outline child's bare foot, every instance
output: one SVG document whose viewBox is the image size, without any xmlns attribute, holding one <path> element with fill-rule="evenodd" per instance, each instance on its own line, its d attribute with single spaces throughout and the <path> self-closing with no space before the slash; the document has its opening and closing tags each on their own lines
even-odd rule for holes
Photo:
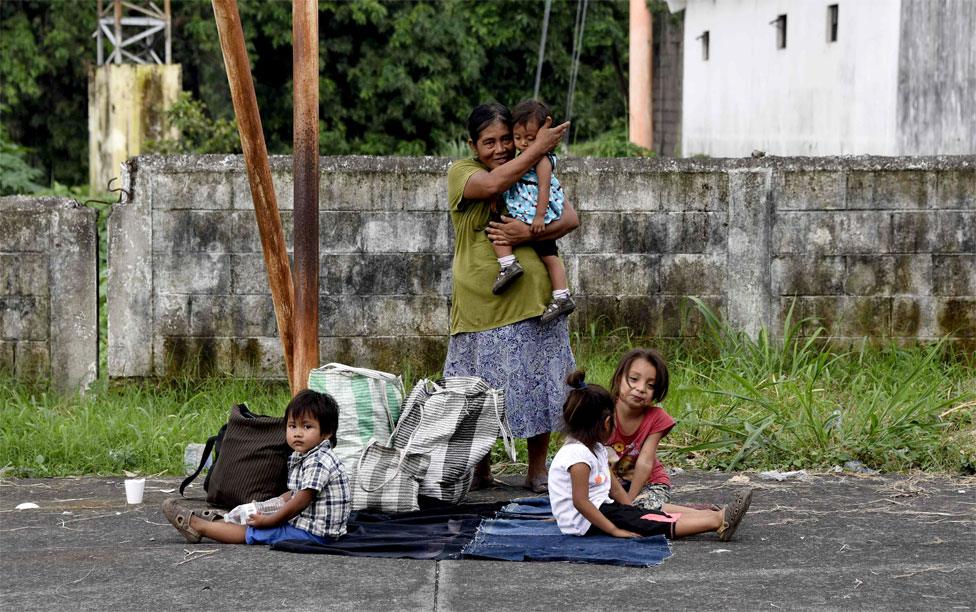
<svg viewBox="0 0 976 612">
<path fill-rule="evenodd" d="M 724 511 L 724 519 L 717 531 L 720 541 L 730 541 L 750 505 L 753 492 L 751 488 L 738 492 L 732 502 L 726 505 Z"/>
</svg>

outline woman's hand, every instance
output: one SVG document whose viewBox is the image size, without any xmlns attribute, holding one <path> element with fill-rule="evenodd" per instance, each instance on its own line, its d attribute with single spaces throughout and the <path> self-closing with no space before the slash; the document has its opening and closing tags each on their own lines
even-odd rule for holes
<svg viewBox="0 0 976 612">
<path fill-rule="evenodd" d="M 545 122 L 539 129 L 534 140 L 533 145 L 541 147 L 543 151 L 547 152 L 552 151 L 561 140 L 564 134 L 570 126 L 570 122 L 565 122 L 552 128 L 552 117 L 548 116 Z"/>
<path fill-rule="evenodd" d="M 495 244 L 501 246 L 515 246 L 532 239 L 532 231 L 530 227 L 524 223 L 511 217 L 501 216 L 501 222 L 490 222 L 486 230 L 487 235 L 489 240 Z M 543 230 L 546 226 L 543 222 Z"/>
</svg>

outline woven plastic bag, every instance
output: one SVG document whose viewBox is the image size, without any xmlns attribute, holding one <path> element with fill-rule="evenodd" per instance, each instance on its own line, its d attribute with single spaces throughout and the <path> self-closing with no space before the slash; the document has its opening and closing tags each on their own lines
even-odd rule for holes
<svg viewBox="0 0 976 612">
<path fill-rule="evenodd" d="M 480 377 L 448 377 L 435 382 L 428 379 L 419 380 L 404 403 L 403 410 L 391 441 L 391 447 L 429 455 L 430 464 L 420 484 L 419 494 L 453 504 L 459 503 L 471 486 L 475 465 L 489 453 L 500 434 L 512 461 L 516 458 L 511 432 L 506 420 L 504 392 L 491 387 Z"/>
<path fill-rule="evenodd" d="M 379 371 L 349 366 L 337 363 L 330 363 L 309 372 L 308 388 L 331 395 L 337 402 L 339 409 L 339 420 L 336 434 L 337 442 L 334 452 L 342 462 L 351 478 L 354 474 L 360 455 L 371 439 L 388 440 L 397 422 L 400 407 L 404 394 L 401 376 Z"/>
</svg>

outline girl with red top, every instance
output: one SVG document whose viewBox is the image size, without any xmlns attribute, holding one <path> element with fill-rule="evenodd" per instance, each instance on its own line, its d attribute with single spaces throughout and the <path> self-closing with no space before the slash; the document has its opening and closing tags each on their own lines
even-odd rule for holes
<svg viewBox="0 0 976 612">
<path fill-rule="evenodd" d="M 671 481 L 663 464 L 658 460 L 657 451 L 660 441 L 675 426 L 675 420 L 658 403 L 667 395 L 669 381 L 668 369 L 663 357 L 656 350 L 637 348 L 624 355 L 613 376 L 611 394 L 615 402 L 615 428 L 613 434 L 606 443 L 611 470 L 622 481 L 626 494 L 625 503 L 650 510 L 670 512 L 680 512 L 687 509 L 671 504 Z"/>
</svg>

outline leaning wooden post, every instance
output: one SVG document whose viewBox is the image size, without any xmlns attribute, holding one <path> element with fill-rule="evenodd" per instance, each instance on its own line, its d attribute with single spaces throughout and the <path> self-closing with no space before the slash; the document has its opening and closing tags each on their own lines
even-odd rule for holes
<svg viewBox="0 0 976 612">
<path fill-rule="evenodd" d="M 293 390 L 306 388 L 308 371 L 319 366 L 318 334 L 319 248 L 318 191 L 319 184 L 318 121 L 318 0 L 293 0 L 293 164 L 294 188 L 295 319 L 295 345 Z"/>
<path fill-rule="evenodd" d="M 293 326 L 292 319 L 294 295 L 290 265 L 271 175 L 270 166 L 240 20 L 236 0 L 212 0 L 219 37 L 238 125 L 248 178 L 264 256 L 280 339 L 282 344 L 287 375 L 293 394 L 297 392 L 293 378 Z"/>
</svg>

